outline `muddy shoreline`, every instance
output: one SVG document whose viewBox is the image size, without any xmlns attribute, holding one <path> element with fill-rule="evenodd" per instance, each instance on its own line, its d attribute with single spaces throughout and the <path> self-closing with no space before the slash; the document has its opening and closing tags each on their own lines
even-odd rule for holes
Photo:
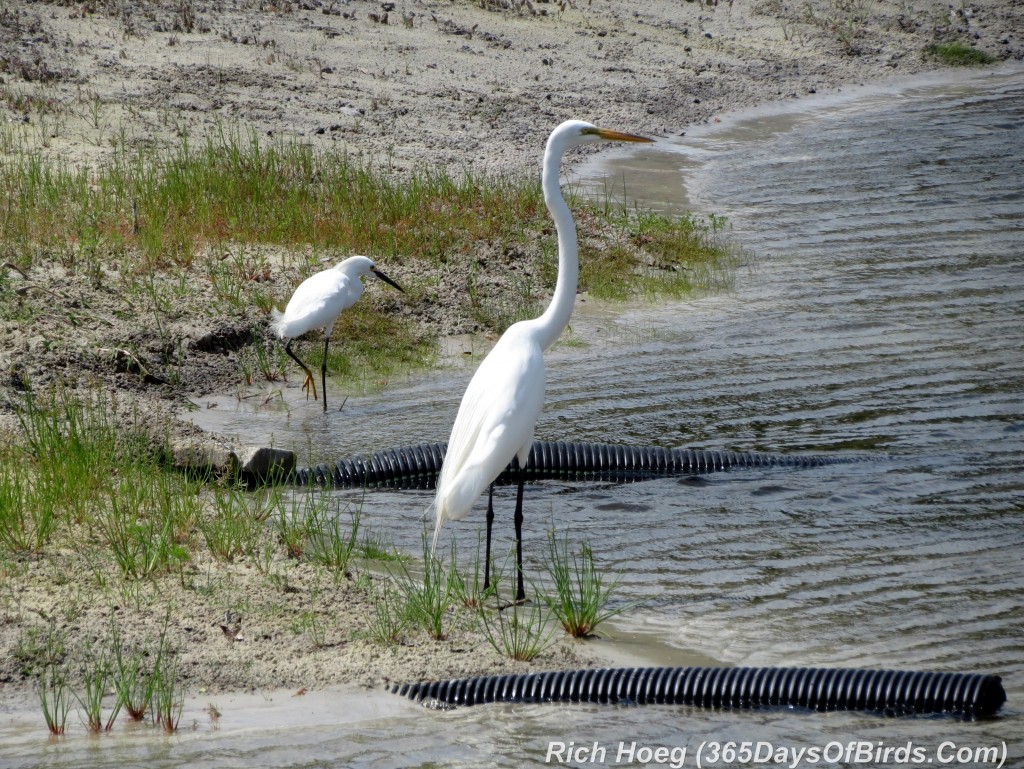
<svg viewBox="0 0 1024 769">
<path fill-rule="evenodd" d="M 25 144 L 50 161 L 89 166 L 109 161 L 114 143 L 163 147 L 233 129 L 342 149 L 399 175 L 421 167 L 517 174 L 534 173 L 548 129 L 570 116 L 656 136 L 676 135 L 734 109 L 936 69 L 923 50 L 930 42 L 962 41 L 1001 59 L 1024 59 L 1024 7 L 1012 0 L 950 8 L 945 3 L 915 0 L 891 6 L 817 0 L 792 6 L 781 2 L 636 4 L 613 0 L 556 3 L 509 0 L 395 3 L 295 0 L 266 9 L 258 2 L 156 2 L 139 11 L 132 3 L 8 3 L 0 14 L 0 116 Z M 303 565 L 280 563 L 291 589 L 287 597 L 267 593 L 262 576 L 244 564 L 195 563 L 189 580 L 170 578 L 156 592 L 110 604 L 76 592 L 61 575 L 72 554 L 51 553 L 18 571 L 17 591 L 2 594 L 0 691 L 28 692 L 32 685 L 14 655 L 27 629 L 55 621 L 79 638 L 102 638 L 115 617 L 137 637 L 154 639 L 172 605 L 170 643 L 178 652 L 186 685 L 220 691 L 356 685 L 595 664 L 595 645 L 564 641 L 534 664 L 512 663 L 497 654 L 480 635 L 455 634 L 441 643 L 422 637 L 385 649 L 352 633 L 368 612 L 367 596 L 352 582 L 330 587 Z M 0 434 L 19 430 L 13 414 L 28 385 L 39 391 L 56 381 L 87 382 L 132 403 L 152 426 L 185 444 L 215 440 L 174 417 L 187 398 L 221 390 L 236 382 L 239 350 L 266 333 L 267 315 L 253 308 L 229 318 L 184 318 L 173 330 L 181 345 L 180 375 L 173 382 L 142 369 L 115 351 L 147 349 L 157 335 L 115 312 L 120 298 L 54 263 L 26 274 L 5 265 L 12 286 L 49 295 L 51 312 L 30 327 L 0 319 Z M 196 589 L 205 579 L 250 608 L 241 642 L 223 633 L 224 593 Z M 436 311 L 422 317 L 435 335 L 466 332 L 466 322 L 446 310 L 443 296 Z M 324 620 L 321 637 L 291 629 L 298 616 Z M 298 276 L 284 269 L 268 279 L 284 293 Z"/>
<path fill-rule="evenodd" d="M 496 0 L 481 2 L 429 0 L 406 4 L 309 0 L 279 3 L 191 1 L 150 3 L 143 9 L 113 0 L 90 3 L 9 3 L 0 16 L 0 115 L 16 149 L 71 168 L 109 162 L 116 146 L 174 147 L 230 132 L 290 139 L 346 152 L 399 176 L 416 168 L 534 175 L 548 130 L 570 116 L 653 136 L 676 136 L 727 111 L 922 72 L 940 65 L 922 52 L 932 42 L 960 41 L 999 59 L 1024 59 L 1024 9 L 1010 0 L 953 10 L 934 0 L 889 5 L 818 0 L 792 8 L 779 2 L 647 4 L 642 11 L 619 0 L 557 3 Z M 112 391 L 130 392 L 174 434 L 187 439 L 190 431 L 171 416 L 187 399 L 237 384 L 239 350 L 266 337 L 267 313 L 253 308 L 239 308 L 229 316 L 204 317 L 202 277 L 187 292 L 194 306 L 183 306 L 165 334 L 180 347 L 173 379 L 150 365 L 167 342 L 150 327 L 158 322 L 111 293 L 116 275 L 94 277 L 45 262 L 21 275 L 9 253 L 0 262 L 14 293 L 44 297 L 50 310 L 30 327 L 0 318 L 0 369 L 0 428 L 12 429 L 11 411 L 28 385 L 39 391 L 55 381 L 95 381 Z M 441 276 L 428 307 L 418 307 L 382 292 L 366 300 L 415 320 L 432 337 L 485 330 L 456 311 L 464 279 Z M 274 246 L 266 249 L 268 293 L 285 298 L 301 276 Z M 416 267 L 397 268 L 396 278 L 416 280 Z M 495 279 L 485 267 L 497 254 L 480 253 L 485 281 Z M 578 150 L 567 164 L 586 157 Z"/>
</svg>

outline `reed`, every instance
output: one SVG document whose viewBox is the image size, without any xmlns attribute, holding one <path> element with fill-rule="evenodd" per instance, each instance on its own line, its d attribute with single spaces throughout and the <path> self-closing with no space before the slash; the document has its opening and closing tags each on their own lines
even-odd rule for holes
<svg viewBox="0 0 1024 769">
<path fill-rule="evenodd" d="M 73 696 L 68 684 L 66 636 L 52 624 L 37 646 L 33 641 L 31 650 L 26 650 L 25 658 L 34 669 L 37 693 L 49 733 L 54 736 L 64 735 L 68 714 Z"/>
<path fill-rule="evenodd" d="M 337 585 L 343 577 L 348 576 L 348 567 L 357 543 L 360 523 L 361 510 L 358 506 L 348 514 L 334 506 L 318 504 L 311 507 L 307 514 L 308 545 L 305 555 L 307 560 L 327 570 Z M 330 501 L 331 497 L 325 493 L 321 496 Z"/>
<path fill-rule="evenodd" d="M 480 607 L 479 612 L 480 626 L 492 647 L 500 654 L 513 660 L 529 662 L 544 652 L 555 642 L 549 627 L 550 617 L 539 603 L 533 601 L 527 606 L 514 602 L 508 606 L 493 612 Z"/>
<path fill-rule="evenodd" d="M 76 691 L 75 695 L 83 714 L 83 723 L 90 733 L 108 732 L 112 729 L 123 703 L 118 698 L 106 720 L 103 719 L 103 699 L 107 693 L 112 674 L 112 664 L 109 653 L 105 650 L 96 650 L 87 643 L 82 655 L 81 666 L 81 676 L 83 683 L 83 692 L 79 695 Z"/>
<path fill-rule="evenodd" d="M 163 658 L 156 665 L 153 676 L 154 680 L 153 695 L 153 718 L 155 725 L 162 727 L 167 734 L 177 731 L 184 705 L 184 690 L 180 687 L 177 674 L 177 661 Z"/>
<path fill-rule="evenodd" d="M 405 563 L 400 563 L 399 587 L 404 594 L 412 621 L 424 629 L 435 641 L 447 638 L 449 626 L 449 615 L 455 607 L 457 599 L 457 592 L 454 561 L 448 567 L 430 551 L 426 535 L 424 535 L 422 545 L 423 560 L 422 573 L 418 577 L 412 574 Z"/>
<path fill-rule="evenodd" d="M 553 582 L 555 590 L 555 596 L 544 596 L 544 601 L 569 635 L 579 638 L 592 635 L 601 623 L 625 611 L 629 606 L 609 607 L 610 599 L 618 583 L 617 578 L 608 584 L 604 574 L 596 568 L 590 544 L 584 542 L 580 547 L 579 554 L 569 548 L 568 533 L 560 540 L 552 530 L 548 536 L 548 548 L 544 566 Z"/>
<path fill-rule="evenodd" d="M 373 594 L 371 603 L 373 611 L 370 617 L 369 634 L 374 641 L 386 646 L 393 646 L 398 642 L 413 620 L 408 602 L 403 591 L 396 589 L 390 579 L 385 579 L 378 590 Z"/>
<path fill-rule="evenodd" d="M 72 697 L 67 680 L 67 673 L 63 666 L 51 661 L 44 666 L 38 674 L 37 685 L 37 691 L 48 730 L 52 736 L 60 736 L 64 734 Z"/>
<path fill-rule="evenodd" d="M 259 542 L 269 510 L 255 509 L 256 499 L 250 496 L 243 490 L 233 485 L 215 484 L 213 488 L 213 502 L 211 514 L 200 517 L 198 527 L 211 555 L 218 561 L 231 562 L 243 556 L 257 555 Z"/>
<path fill-rule="evenodd" d="M 457 597 L 464 607 L 475 610 L 480 608 L 489 599 L 496 595 L 504 570 L 504 564 L 500 572 L 496 564 L 492 563 L 491 574 L 492 579 L 487 589 L 483 587 L 484 560 L 481 554 L 481 536 L 478 532 L 476 547 L 476 555 L 465 574 L 457 571 L 452 572 Z M 456 541 L 453 535 L 449 551 L 449 558 L 452 563 L 458 563 Z"/>
<path fill-rule="evenodd" d="M 112 624 L 111 636 L 112 658 L 112 681 L 119 707 L 124 709 L 132 721 L 142 721 L 148 712 L 154 696 L 164 649 L 164 635 L 161 635 L 160 642 L 154 655 L 150 655 L 149 649 L 138 645 L 127 648 L 117 626 Z M 151 667 L 147 672 L 145 664 L 147 660 L 151 660 Z"/>
<path fill-rule="evenodd" d="M 20 457 L 10 456 L 0 466 L 0 548 L 14 554 L 38 554 L 50 541 L 59 521 L 54 504 L 49 500 L 43 499 L 40 490 L 33 484 L 31 474 L 24 468 Z"/>
</svg>

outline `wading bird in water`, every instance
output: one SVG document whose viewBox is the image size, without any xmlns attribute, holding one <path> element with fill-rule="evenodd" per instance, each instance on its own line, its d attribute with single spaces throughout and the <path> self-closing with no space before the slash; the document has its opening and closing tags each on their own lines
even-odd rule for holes
<svg viewBox="0 0 1024 769">
<path fill-rule="evenodd" d="M 544 402 L 545 376 L 543 352 L 551 346 L 567 326 L 574 306 L 579 270 L 576 228 L 569 208 L 561 194 L 559 184 L 560 163 L 565 151 L 574 146 L 605 141 L 652 142 L 649 138 L 596 127 L 588 122 L 569 120 L 556 127 L 547 141 L 542 168 L 542 185 L 545 201 L 556 227 L 558 243 L 558 276 L 552 301 L 541 317 L 516 323 L 509 327 L 479 366 L 467 387 L 454 423 L 438 481 L 434 503 L 435 525 L 432 548 L 436 548 L 443 522 L 464 518 L 486 487 L 490 486 L 486 524 L 485 589 L 490 586 L 490 551 L 493 516 L 493 482 L 514 458 L 519 477 L 514 521 L 517 551 L 517 602 L 525 599 L 522 566 L 522 511 L 526 461 L 533 442 L 535 424 Z"/>
<path fill-rule="evenodd" d="M 323 410 L 327 412 L 326 385 L 326 375 L 328 346 L 335 322 L 342 311 L 352 306 L 362 295 L 364 288 L 361 277 L 372 274 L 404 293 L 403 289 L 393 280 L 377 269 L 373 261 L 365 256 L 358 255 L 347 258 L 335 266 L 312 275 L 300 284 L 289 301 L 283 314 L 276 309 L 272 310 L 271 330 L 282 340 L 286 340 L 285 351 L 305 372 L 303 387 L 308 400 L 311 391 L 315 401 L 317 396 L 313 374 L 291 349 L 293 339 L 311 330 L 324 328 L 324 345 L 321 373 Z"/>
</svg>

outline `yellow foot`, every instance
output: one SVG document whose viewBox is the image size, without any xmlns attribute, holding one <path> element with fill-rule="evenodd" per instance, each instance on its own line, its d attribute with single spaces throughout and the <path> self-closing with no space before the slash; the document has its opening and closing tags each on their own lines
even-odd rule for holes
<svg viewBox="0 0 1024 769">
<path fill-rule="evenodd" d="M 302 389 L 306 392 L 306 399 L 308 400 L 311 391 L 315 401 L 318 399 L 316 390 L 315 381 L 311 373 L 307 372 L 306 373 Z"/>
</svg>

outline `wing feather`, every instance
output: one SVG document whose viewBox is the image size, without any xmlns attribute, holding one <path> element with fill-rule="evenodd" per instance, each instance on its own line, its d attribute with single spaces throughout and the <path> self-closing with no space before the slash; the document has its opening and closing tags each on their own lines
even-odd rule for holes
<svg viewBox="0 0 1024 769">
<path fill-rule="evenodd" d="M 352 305 L 362 293 L 362 283 L 358 277 L 350 277 L 340 270 L 333 268 L 315 274 L 301 283 L 290 299 L 283 315 L 274 318 L 274 330 L 283 338 L 293 338 L 314 329 L 325 328 L 333 323 L 342 310 Z"/>
<path fill-rule="evenodd" d="M 465 392 L 451 434 L 445 459 L 438 481 L 434 507 L 436 520 L 434 538 L 435 548 L 443 520 L 464 518 L 483 491 L 504 469 L 513 458 L 532 443 L 535 424 L 543 405 L 545 372 L 542 350 L 523 329 L 512 326 L 502 337 L 476 371 Z"/>
</svg>

